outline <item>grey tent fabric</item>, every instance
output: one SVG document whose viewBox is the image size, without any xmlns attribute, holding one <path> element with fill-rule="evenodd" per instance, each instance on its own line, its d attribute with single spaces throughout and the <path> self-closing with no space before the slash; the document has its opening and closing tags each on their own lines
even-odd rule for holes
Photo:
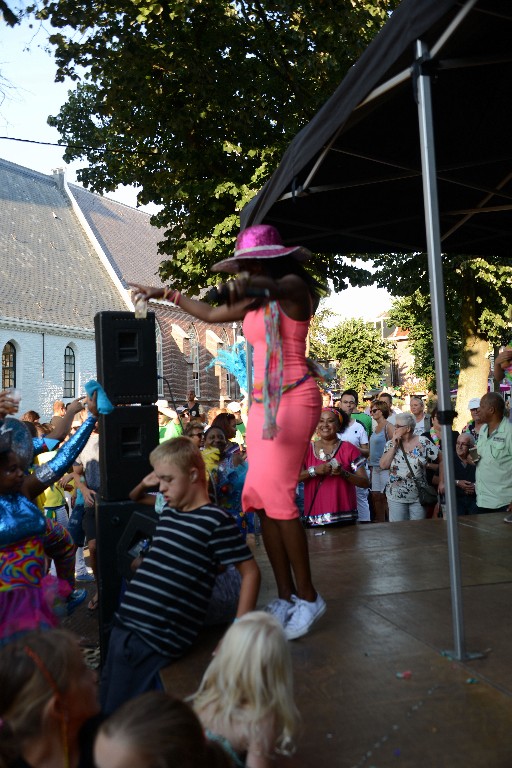
<svg viewBox="0 0 512 768">
<path fill-rule="evenodd" d="M 442 252 L 488 255 L 510 254 L 512 239 L 512 107 L 510 103 L 512 74 L 512 2 L 501 0 L 404 0 L 329 100 L 293 140 L 273 176 L 242 212 L 242 227 L 263 222 L 276 225 L 286 242 L 299 242 L 316 252 L 343 253 L 409 252 L 426 250 L 421 165 L 415 85 L 415 43 L 418 38 L 433 50 L 432 61 L 424 65 L 431 73 Z M 467 13 L 452 31 L 449 25 L 462 13 Z M 443 35 L 447 39 L 435 49 Z"/>
</svg>

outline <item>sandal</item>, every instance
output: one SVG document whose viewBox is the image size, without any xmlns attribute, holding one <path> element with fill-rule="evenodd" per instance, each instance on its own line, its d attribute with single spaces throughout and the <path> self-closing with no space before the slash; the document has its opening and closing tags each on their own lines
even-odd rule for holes
<svg viewBox="0 0 512 768">
<path fill-rule="evenodd" d="M 99 601 L 99 599 L 97 595 L 91 599 L 88 603 L 87 606 L 88 610 L 92 612 L 96 610 L 97 610 Z"/>
</svg>

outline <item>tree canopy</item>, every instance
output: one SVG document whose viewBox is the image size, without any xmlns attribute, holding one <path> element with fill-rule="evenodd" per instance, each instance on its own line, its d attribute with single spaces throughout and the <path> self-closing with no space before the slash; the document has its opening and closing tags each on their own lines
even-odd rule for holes
<svg viewBox="0 0 512 768">
<path fill-rule="evenodd" d="M 341 322 L 327 333 L 327 346 L 330 360 L 337 361 L 337 375 L 342 389 L 353 388 L 361 394 L 366 390 L 381 387 L 384 369 L 390 360 L 391 352 L 389 345 L 381 338 L 381 334 L 373 325 L 362 320 L 352 318 Z"/>
<path fill-rule="evenodd" d="M 470 397 L 482 396 L 486 391 L 489 372 L 489 352 L 493 348 L 508 342 L 511 334 L 508 309 L 512 303 L 512 258 L 494 257 L 482 258 L 445 254 L 443 258 L 448 354 L 452 384 L 458 388 L 456 406 L 459 416 L 459 427 L 467 415 L 467 403 Z M 389 320 L 409 330 L 413 353 L 416 357 L 415 372 L 429 383 L 435 391 L 434 357 L 430 308 L 430 296 L 426 254 L 402 256 L 396 254 L 392 257 L 376 257 L 377 278 L 380 285 L 386 286 L 392 295 L 404 297 L 394 304 Z"/>
<path fill-rule="evenodd" d="M 0 17 L 4 20 L 6 24 L 10 26 L 14 26 L 18 23 L 19 19 L 18 15 L 14 12 L 5 0 L 0 0 Z"/>
<path fill-rule="evenodd" d="M 166 256 L 161 275 L 175 279 L 188 290 L 204 287 L 211 263 L 230 255 L 239 224 L 239 211 L 261 187 L 276 166 L 289 141 L 327 99 L 395 7 L 399 0 L 193 0 L 41 0 L 29 10 L 59 29 L 50 36 L 57 64 L 57 81 L 69 78 L 79 81 L 58 115 L 48 118 L 61 134 L 66 161 L 85 159 L 89 165 L 78 172 L 78 179 L 95 192 L 111 191 L 121 184 L 140 185 L 139 203 L 162 205 L 153 222 L 166 229 L 161 251 Z M 325 256 L 322 266 L 339 290 L 347 277 L 354 285 L 374 282 L 369 274 L 345 260 Z"/>
<path fill-rule="evenodd" d="M 433 337 L 431 317 L 430 297 L 428 293 L 422 293 L 418 289 L 411 295 L 395 299 L 388 314 L 387 323 L 407 330 L 409 337 L 409 348 L 415 360 L 410 372 L 415 376 L 424 381 L 427 389 L 436 392 L 436 378 L 433 348 Z M 457 319 L 451 312 L 447 314 L 447 338 L 450 380 L 452 388 L 456 386 L 457 382 L 462 351 L 462 337 L 459 311 Z"/>
</svg>

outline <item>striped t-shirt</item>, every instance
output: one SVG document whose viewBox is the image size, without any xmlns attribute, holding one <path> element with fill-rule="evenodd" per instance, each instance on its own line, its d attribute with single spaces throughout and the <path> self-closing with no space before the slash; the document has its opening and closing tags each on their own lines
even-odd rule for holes
<svg viewBox="0 0 512 768">
<path fill-rule="evenodd" d="M 205 505 L 195 510 L 186 512 L 166 507 L 160 515 L 151 547 L 129 584 L 123 597 L 118 615 L 123 626 L 139 635 L 148 645 L 161 654 L 174 658 L 181 656 L 194 641 L 204 621 L 219 565 L 227 565 L 252 559 L 252 554 L 245 544 L 231 515 L 214 505 Z"/>
</svg>

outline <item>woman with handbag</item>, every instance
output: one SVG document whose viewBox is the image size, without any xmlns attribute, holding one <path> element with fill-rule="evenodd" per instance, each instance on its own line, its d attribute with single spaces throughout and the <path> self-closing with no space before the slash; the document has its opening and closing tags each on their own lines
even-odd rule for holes
<svg viewBox="0 0 512 768">
<path fill-rule="evenodd" d="M 387 442 L 380 463 L 380 469 L 389 470 L 389 481 L 386 488 L 390 522 L 425 519 L 426 515 L 425 505 L 435 503 L 436 495 L 428 486 L 426 476 L 427 464 L 437 462 L 439 457 L 439 448 L 426 437 L 415 435 L 416 419 L 411 413 L 398 413 L 396 419 L 393 438 Z"/>
<path fill-rule="evenodd" d="M 371 405 L 370 412 L 375 424 L 370 437 L 370 451 L 368 463 L 371 474 L 371 495 L 375 522 L 385 522 L 388 517 L 387 502 L 385 492 L 389 477 L 389 471 L 381 469 L 379 464 L 387 441 L 393 438 L 393 424 L 387 421 L 390 411 L 388 403 L 383 399 L 375 399 Z"/>
<path fill-rule="evenodd" d="M 356 487 L 369 488 L 369 482 L 364 466 L 364 461 L 358 465 L 361 455 L 355 446 L 338 438 L 338 434 L 342 434 L 350 423 L 350 415 L 327 406 L 322 410 L 317 430 L 318 440 L 309 444 L 303 470 L 298 479 L 304 482 L 304 522 L 310 527 L 314 527 L 357 520 L 357 510 Z"/>
</svg>

